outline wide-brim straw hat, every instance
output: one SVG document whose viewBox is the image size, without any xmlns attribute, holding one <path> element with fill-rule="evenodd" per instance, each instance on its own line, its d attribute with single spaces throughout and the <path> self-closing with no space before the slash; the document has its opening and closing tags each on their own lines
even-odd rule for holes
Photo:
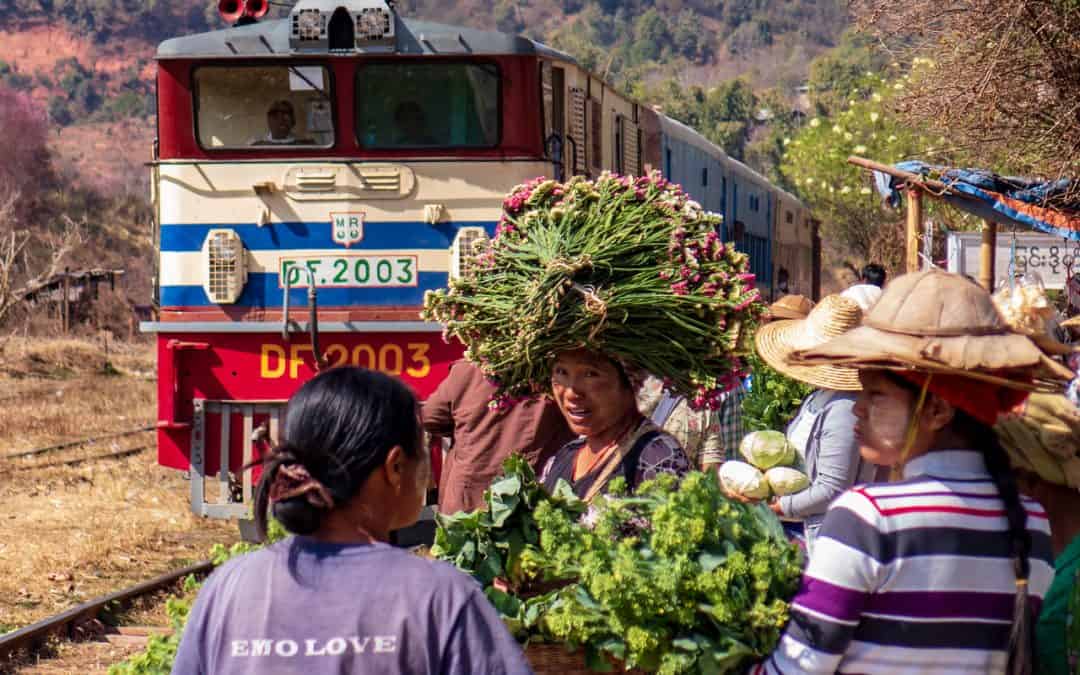
<svg viewBox="0 0 1080 675">
<path fill-rule="evenodd" d="M 789 358 L 794 352 L 818 346 L 859 326 L 862 316 L 859 306 L 852 300 L 835 295 L 829 295 L 813 308 L 805 319 L 775 321 L 760 327 L 755 336 L 755 345 L 758 353 L 772 368 L 785 375 L 819 388 L 844 391 L 859 391 L 861 387 L 856 368 L 833 364 L 800 365 L 791 363 Z"/>
<path fill-rule="evenodd" d="M 1027 390 L 1060 391 L 1062 384 L 1073 377 L 1071 371 L 1045 354 L 1032 339 L 1011 329 L 997 309 L 988 291 L 963 277 L 936 270 L 900 276 L 887 287 L 881 299 L 866 316 L 862 326 L 820 345 L 796 351 L 792 356 L 793 362 L 803 365 L 835 365 L 952 374 L 1003 386 Z"/>
<path fill-rule="evenodd" d="M 784 320 L 785 319 L 803 319 L 807 317 L 814 306 L 813 301 L 802 295 L 785 295 L 769 306 L 768 310 L 770 316 L 774 319 Z"/>
</svg>

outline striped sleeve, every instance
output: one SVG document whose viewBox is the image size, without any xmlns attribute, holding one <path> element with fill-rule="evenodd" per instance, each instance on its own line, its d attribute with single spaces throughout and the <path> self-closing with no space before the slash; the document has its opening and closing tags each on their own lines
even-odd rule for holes
<svg viewBox="0 0 1080 675">
<path fill-rule="evenodd" d="M 808 569 L 804 574 L 800 590 L 791 603 L 789 623 L 775 652 L 753 672 L 772 675 L 783 673 L 832 673 L 836 672 L 854 636 L 864 609 L 873 592 L 879 585 L 881 566 L 868 551 L 873 551 L 880 534 L 877 527 L 880 514 L 867 497 L 854 491 L 847 491 L 827 511 Z"/>
</svg>

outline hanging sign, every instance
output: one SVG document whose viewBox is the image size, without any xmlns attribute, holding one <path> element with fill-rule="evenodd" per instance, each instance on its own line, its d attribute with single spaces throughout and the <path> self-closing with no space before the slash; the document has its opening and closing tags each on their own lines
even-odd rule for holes
<svg viewBox="0 0 1080 675">
<path fill-rule="evenodd" d="M 1015 257 L 1015 272 L 1019 274 L 1030 272 L 1038 273 L 1047 289 L 1064 289 L 1070 273 L 1080 273 L 1080 242 L 1067 240 L 1049 235 L 1025 232 L 1016 234 Z M 947 238 L 948 271 L 979 279 L 982 236 L 980 232 L 951 232 Z M 995 253 L 995 288 L 1008 278 L 1013 248 L 1013 237 L 1011 233 L 999 231 Z"/>
</svg>

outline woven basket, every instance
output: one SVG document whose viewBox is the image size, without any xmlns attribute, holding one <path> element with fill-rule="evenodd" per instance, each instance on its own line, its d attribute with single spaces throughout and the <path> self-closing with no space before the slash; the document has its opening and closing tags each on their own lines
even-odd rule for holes
<svg viewBox="0 0 1080 675">
<path fill-rule="evenodd" d="M 583 650 L 568 651 L 565 645 L 544 643 L 530 643 L 525 650 L 526 659 L 536 675 L 595 675 L 595 671 L 591 670 L 587 667 Z M 637 669 L 623 670 L 618 663 L 614 663 L 616 672 L 628 673 L 632 675 L 649 675 L 644 671 Z"/>
</svg>

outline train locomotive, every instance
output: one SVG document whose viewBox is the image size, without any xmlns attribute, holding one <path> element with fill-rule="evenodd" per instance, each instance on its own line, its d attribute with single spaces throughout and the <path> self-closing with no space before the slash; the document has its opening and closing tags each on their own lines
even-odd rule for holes
<svg viewBox="0 0 1080 675">
<path fill-rule="evenodd" d="M 537 176 L 596 175 L 605 170 L 637 176 L 657 169 L 725 220 L 723 237 L 748 253 L 762 292 L 816 294 L 817 229 L 806 207 L 694 131 L 647 106 L 628 99 L 570 57 L 525 37 L 404 18 L 384 0 L 299 0 L 284 19 L 263 22 L 265 0 L 222 0 L 219 9 L 234 27 L 165 41 L 157 49 L 158 128 L 151 167 L 156 247 L 156 320 L 142 326 L 156 336 L 159 370 L 158 463 L 191 473 L 191 506 L 198 515 L 227 518 L 246 516 L 256 475 L 242 470 L 275 439 L 288 396 L 320 369 L 351 363 L 399 376 L 423 398 L 434 390 L 464 349 L 443 341 L 440 327 L 419 320 L 424 295 L 460 273 L 476 243 L 492 235 L 508 190 Z"/>
</svg>

